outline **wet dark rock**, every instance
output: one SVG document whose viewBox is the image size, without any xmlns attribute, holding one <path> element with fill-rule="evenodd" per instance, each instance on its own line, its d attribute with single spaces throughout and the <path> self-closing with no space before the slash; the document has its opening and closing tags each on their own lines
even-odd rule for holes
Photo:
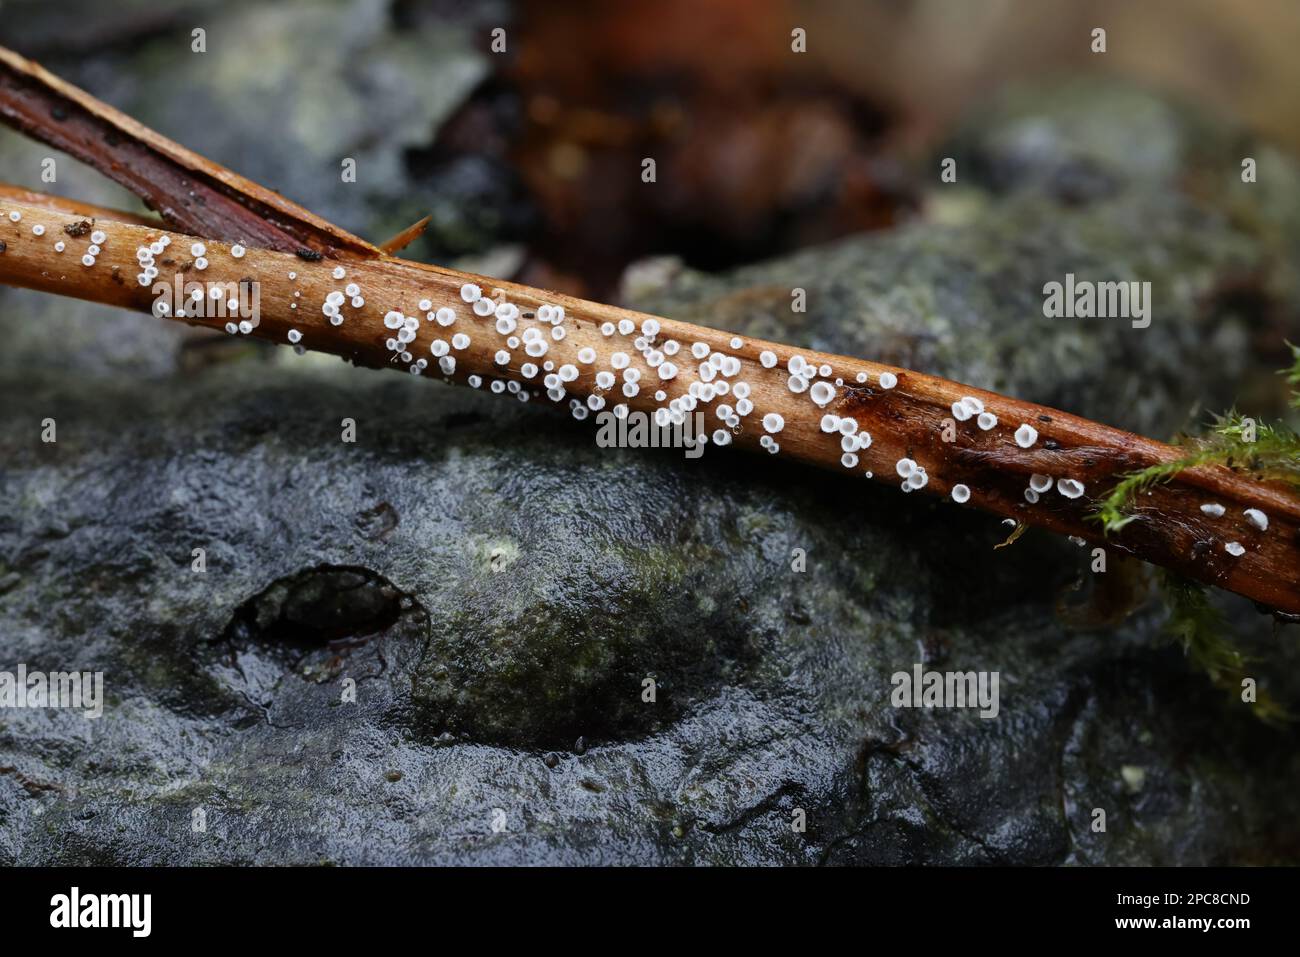
<svg viewBox="0 0 1300 957">
<path fill-rule="evenodd" d="M 421 664 L 413 690 L 415 704 L 431 727 L 466 733 L 476 740 L 537 748 L 562 746 L 581 734 L 595 741 L 623 740 L 657 730 L 692 701 L 705 698 L 723 683 L 742 680 L 762 635 L 735 608 L 749 588 L 765 588 L 780 568 L 756 569 L 742 584 L 710 573 L 738 543 L 714 497 L 672 474 L 632 499 L 616 490 L 624 483 L 623 467 L 601 469 L 598 449 L 578 456 L 603 478 L 588 487 L 568 482 L 574 450 L 567 446 L 531 447 L 529 468 L 499 479 L 494 494 L 475 505 L 483 526 L 500 529 L 499 538 L 469 546 L 464 560 L 451 568 L 443 586 L 458 597 L 436 610 L 427 660 Z M 642 700 L 643 682 L 656 681 L 656 702 Z"/>
</svg>

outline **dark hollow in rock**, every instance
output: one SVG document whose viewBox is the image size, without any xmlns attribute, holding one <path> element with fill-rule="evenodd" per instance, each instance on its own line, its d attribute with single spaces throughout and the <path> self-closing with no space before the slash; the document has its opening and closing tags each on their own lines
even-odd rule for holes
<svg viewBox="0 0 1300 957">
<path fill-rule="evenodd" d="M 320 565 L 276 580 L 238 607 L 222 637 L 239 648 L 255 643 L 303 651 L 327 646 L 336 647 L 358 644 L 393 627 L 403 614 L 414 607 L 413 600 L 384 577 L 363 567 Z"/>
</svg>

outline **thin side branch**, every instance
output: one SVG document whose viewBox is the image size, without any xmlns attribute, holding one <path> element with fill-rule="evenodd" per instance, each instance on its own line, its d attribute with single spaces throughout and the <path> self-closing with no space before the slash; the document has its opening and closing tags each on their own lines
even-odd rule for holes
<svg viewBox="0 0 1300 957">
<path fill-rule="evenodd" d="M 242 238 L 245 242 L 289 253 L 304 248 L 325 254 L 344 253 L 356 256 L 379 256 L 378 249 L 275 193 L 176 144 L 10 50 L 0 46 L 0 118 L 15 129 L 86 162 L 137 195 L 172 227 L 184 232 Z"/>
</svg>

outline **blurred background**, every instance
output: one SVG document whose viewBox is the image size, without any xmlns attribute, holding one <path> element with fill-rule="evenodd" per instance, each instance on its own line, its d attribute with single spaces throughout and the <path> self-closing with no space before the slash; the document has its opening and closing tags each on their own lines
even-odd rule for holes
<svg viewBox="0 0 1300 957">
<path fill-rule="evenodd" d="M 1065 74 L 1104 72 L 1172 92 L 1197 108 L 1265 134 L 1294 151 L 1300 144 L 1299 5 L 1291 0 L 1096 0 L 822 0 L 655 0 L 651 2 L 449 2 L 445 0 L 292 0 L 270 3 L 206 0 L 2 0 L 0 40 L 175 139 L 377 242 L 429 213 L 433 224 L 408 257 L 459 264 L 588 297 L 614 299 L 628 263 L 665 252 L 700 270 L 720 270 L 851 233 L 887 227 L 913 215 L 938 171 L 926 153 L 969 107 L 998 91 Z M 37 188 L 41 147 L 19 148 L 0 135 L 6 177 Z M 52 189 L 89 199 L 82 177 L 65 178 Z M 657 188 L 647 189 L 640 176 L 643 157 L 657 159 Z M 340 181 L 342 158 L 357 159 L 357 183 Z M 1092 28 L 1107 29 L 1106 53 L 1091 52 Z M 793 29 L 806 30 L 807 53 L 791 51 Z M 189 35 L 203 28 L 207 52 L 192 53 Z M 492 30 L 505 29 L 505 52 L 492 52 Z M 92 187 L 100 199 L 130 200 Z"/>
</svg>

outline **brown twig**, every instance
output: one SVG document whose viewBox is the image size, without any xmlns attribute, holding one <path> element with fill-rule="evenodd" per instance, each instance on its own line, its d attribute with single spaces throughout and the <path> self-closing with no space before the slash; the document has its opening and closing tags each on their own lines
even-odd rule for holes
<svg viewBox="0 0 1300 957">
<path fill-rule="evenodd" d="M 90 164 L 144 200 L 175 228 L 193 234 L 240 236 L 244 242 L 281 251 L 308 249 L 325 254 L 341 253 L 360 257 L 380 255 L 380 250 L 275 193 L 176 144 L 10 50 L 0 46 L 0 117 L 14 128 Z"/>
<path fill-rule="evenodd" d="M 137 252 L 168 238 L 171 244 L 152 256 L 161 280 L 254 287 L 260 296 L 260 320 L 247 333 L 283 344 L 299 334 L 301 346 L 342 356 L 358 365 L 406 369 L 424 357 L 428 374 L 451 381 L 512 382 L 524 397 L 547 401 L 542 368 L 527 376 L 526 364 L 576 370 L 561 400 L 649 414 L 689 398 L 692 385 L 728 381 L 730 394 L 696 404 L 728 444 L 756 452 L 775 441 L 781 456 L 898 486 L 910 462 L 924 470 L 922 493 L 961 498 L 959 485 L 969 490 L 968 505 L 1130 554 L 1285 612 L 1300 613 L 1300 498 L 1284 486 L 1220 466 L 1193 467 L 1142 493 L 1134 521 L 1107 537 L 1089 515 L 1096 501 L 1127 472 L 1178 459 L 1179 449 L 1075 416 L 910 370 L 761 341 L 509 283 L 397 259 L 304 213 L 294 215 L 275 243 L 258 243 L 265 234 L 225 207 L 210 219 L 204 206 L 178 219 L 203 226 L 189 235 L 52 204 L 17 201 L 0 197 L 0 282 L 159 313 L 153 283 L 140 285 Z M 185 167 L 244 210 L 272 216 L 259 186 L 247 201 L 240 197 L 245 181 L 187 152 Z M 129 151 L 140 176 L 155 162 L 170 168 L 180 148 L 118 116 L 115 128 L 156 148 L 158 153 Z M 26 68 L 16 89 L 0 74 L 0 115 L 14 117 L 13 96 L 43 103 L 41 85 L 58 82 Z M 516 329 L 500 333 L 495 315 L 477 315 L 461 294 L 471 284 L 496 303 L 517 307 Z M 821 429 L 827 415 L 854 421 L 871 445 L 846 454 L 841 433 Z M 414 340 L 395 353 L 387 344 L 396 334 L 383 320 L 392 311 L 419 318 Z M 792 392 L 789 365 L 796 357 L 818 370 L 820 406 L 808 391 Z M 60 82 L 56 92 L 79 106 L 86 129 L 96 128 L 102 104 Z M 735 359 L 734 374 L 704 374 L 691 348 L 699 342 L 708 354 Z M 719 405 L 736 406 L 738 384 L 745 383 L 753 410 L 726 426 L 718 417 Z M 640 336 L 651 340 L 645 353 L 665 353 L 674 341 L 681 351 L 663 358 L 678 370 L 666 380 L 633 341 Z M 177 206 L 166 199 L 174 184 L 141 193 L 169 221 L 178 222 Z M 623 353 L 641 377 L 636 395 L 623 395 L 623 371 L 614 354 Z M 84 160 L 102 168 L 118 161 L 121 143 L 108 158 L 77 138 Z M 91 266 L 81 264 L 90 240 L 82 223 L 92 219 L 103 240 Z M 38 114 L 17 109 L 27 132 L 55 142 Z M 546 355 L 531 357 L 520 340 L 530 328 L 540 331 Z M 997 418 L 987 429 L 964 416 L 963 401 Z M 338 326 L 321 311 L 331 297 L 343 296 Z M 186 316 L 183 321 L 220 330 L 229 319 Z M 455 369 L 440 370 L 436 343 L 444 343 Z M 1047 478 L 1053 483 L 1031 504 L 1025 490 Z M 1268 516 L 1266 531 L 1246 519 L 1247 508 Z M 1036 433 L 1025 448 L 1014 437 L 1023 425 Z M 556 305 L 565 311 L 557 326 L 543 319 Z M 207 268 L 199 269 L 193 243 L 203 243 Z M 354 308 L 349 286 L 356 285 L 365 304 Z M 1205 505 L 1224 507 L 1221 517 L 1202 512 Z M 600 385 L 600 372 L 614 374 L 613 386 Z M 0 53 L 0 63 L 13 70 L 13 55 Z M 239 258 L 231 251 L 236 241 L 249 245 Z M 450 345 L 457 333 L 468 338 L 461 348 Z"/>
<path fill-rule="evenodd" d="M 0 201 L 37 206 L 79 217 L 92 219 L 103 218 L 119 222 L 156 227 L 162 227 L 162 222 L 155 217 L 144 216 L 55 196 L 0 182 Z"/>
</svg>

